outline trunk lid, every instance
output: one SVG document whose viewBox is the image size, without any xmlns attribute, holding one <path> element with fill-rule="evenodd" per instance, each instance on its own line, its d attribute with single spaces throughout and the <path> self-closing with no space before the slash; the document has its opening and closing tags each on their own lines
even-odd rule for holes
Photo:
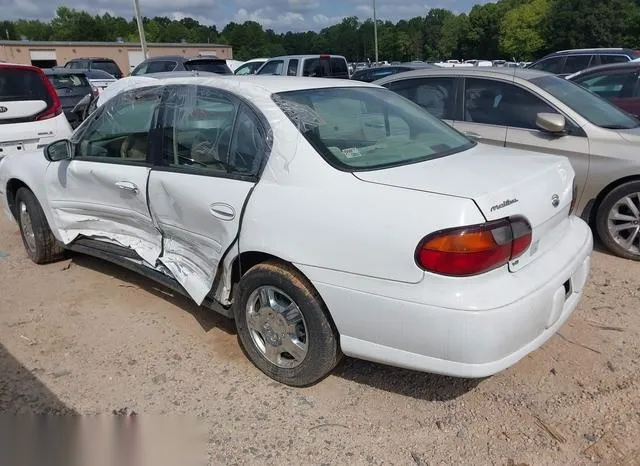
<svg viewBox="0 0 640 466">
<path fill-rule="evenodd" d="M 531 152 L 491 147 L 480 144 L 468 151 L 425 162 L 380 170 L 354 173 L 356 177 L 363 181 L 457 197 L 472 199 L 488 221 L 519 215 L 524 216 L 532 225 L 532 242 L 530 248 L 519 258 L 509 264 L 510 271 L 517 271 L 553 247 L 561 237 L 568 225 L 568 218 L 572 197 L 574 172 L 567 158 L 535 154 Z"/>
</svg>

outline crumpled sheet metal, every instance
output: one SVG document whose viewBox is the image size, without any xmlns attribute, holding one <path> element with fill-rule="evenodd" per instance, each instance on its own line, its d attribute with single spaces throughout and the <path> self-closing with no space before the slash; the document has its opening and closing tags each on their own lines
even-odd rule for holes
<svg viewBox="0 0 640 466">
<path fill-rule="evenodd" d="M 285 176 L 289 171 L 289 166 L 294 160 L 302 137 L 301 132 L 315 128 L 323 123 L 319 115 L 307 106 L 286 100 L 272 94 L 258 84 L 251 84 L 252 77 L 202 78 L 194 78 L 194 86 L 185 93 L 183 89 L 172 104 L 172 96 L 164 95 L 168 104 L 182 106 L 193 105 L 198 97 L 198 88 L 210 86 L 212 92 L 219 90 L 230 92 L 252 103 L 266 119 L 269 127 L 265 143 L 271 145 L 269 159 L 266 168 L 271 179 L 277 180 L 278 176 Z M 151 220 L 162 235 L 163 247 L 161 251 L 151 250 L 145 244 L 144 240 L 138 242 L 124 232 L 117 232 L 117 226 L 106 221 L 101 229 L 100 236 L 121 245 L 132 248 L 147 262 L 158 270 L 168 269 L 174 277 L 199 305 L 209 292 L 213 278 L 216 274 L 218 264 L 208 264 L 196 244 L 186 246 L 176 241 L 171 231 L 163 232 L 153 214 Z M 109 87 L 102 93 L 98 102 L 99 108 L 116 97 L 122 104 L 122 99 L 131 98 L 132 102 L 144 98 L 160 98 L 166 85 L 185 85 L 185 78 L 158 79 L 141 77 L 129 77 L 121 80 Z M 230 301 L 230 289 L 231 261 L 225 257 L 220 283 L 216 291 L 216 298 L 227 305 Z M 65 233 L 65 242 L 70 241 L 84 232 L 77 225 Z M 242 237 L 230 252 L 234 256 L 241 251 Z M 136 88 L 141 88 L 133 97 L 126 97 L 121 93 Z M 117 115 L 107 114 L 113 125 L 120 125 Z M 277 131 L 282 125 L 287 125 L 289 131 Z M 154 199 L 148 199 L 152 214 Z M 296 126 L 300 131 L 291 131 L 291 125 Z M 175 221 L 180 217 L 177 210 Z M 132 130 L 123 126 L 125 132 Z"/>
</svg>

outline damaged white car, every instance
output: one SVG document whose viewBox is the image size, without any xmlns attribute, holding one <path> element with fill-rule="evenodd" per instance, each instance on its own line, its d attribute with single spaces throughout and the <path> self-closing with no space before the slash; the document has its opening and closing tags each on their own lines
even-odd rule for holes
<svg viewBox="0 0 640 466">
<path fill-rule="evenodd" d="M 253 364 L 275 380 L 300 387 L 320 380 L 334 368 L 342 354 L 417 370 L 466 377 L 483 377 L 505 369 L 544 343 L 565 322 L 580 299 L 588 274 L 593 236 L 585 223 L 571 214 L 574 172 L 566 158 L 538 155 L 514 156 L 513 151 L 476 144 L 411 102 L 383 88 L 358 82 L 270 77 L 246 78 L 178 78 L 142 83 L 111 98 L 85 121 L 70 138 L 48 146 L 45 152 L 8 156 L 0 164 L 0 191 L 12 218 L 18 221 L 27 253 L 36 264 L 56 260 L 67 249 L 97 256 L 139 272 L 191 297 L 195 301 L 235 319 L 240 340 Z"/>
</svg>

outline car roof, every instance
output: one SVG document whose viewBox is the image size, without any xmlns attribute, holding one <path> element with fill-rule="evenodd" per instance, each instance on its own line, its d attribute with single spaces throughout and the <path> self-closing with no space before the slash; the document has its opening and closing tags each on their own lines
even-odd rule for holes
<svg viewBox="0 0 640 466">
<path fill-rule="evenodd" d="M 640 69 L 640 61 L 630 61 L 628 62 L 602 65 L 585 69 L 575 73 L 567 77 L 567 79 L 572 79 L 576 77 L 594 74 L 606 71 L 627 70 L 631 71 Z"/>
<path fill-rule="evenodd" d="M 311 54 L 291 55 L 287 55 L 274 57 L 267 59 L 269 60 L 284 59 L 295 59 L 316 58 L 322 56 L 327 56 L 335 58 L 343 58 L 345 57 L 341 55 L 329 54 L 323 54 L 320 53 L 316 54 Z"/>
<path fill-rule="evenodd" d="M 87 74 L 87 70 L 76 69 L 61 68 L 43 69 L 43 70 L 46 75 L 83 75 L 83 76 Z"/>
<path fill-rule="evenodd" d="M 569 49 L 565 50 L 557 51 L 549 55 L 556 55 L 576 53 L 601 53 L 620 52 L 624 52 L 626 53 L 634 51 L 632 49 L 624 48 L 584 48 L 580 49 Z"/>
<path fill-rule="evenodd" d="M 83 60 L 102 61 L 106 61 L 115 62 L 113 59 L 104 57 L 77 57 L 67 61 L 70 62 L 79 61 Z"/>
<path fill-rule="evenodd" d="M 549 73 L 536 70 L 516 68 L 500 68 L 478 67 L 460 67 L 444 68 L 436 67 L 434 68 L 422 68 L 393 75 L 375 81 L 376 84 L 382 84 L 399 79 L 416 78 L 428 76 L 449 76 L 488 77 L 499 77 L 512 76 L 527 80 L 543 76 L 549 76 Z"/>
</svg>

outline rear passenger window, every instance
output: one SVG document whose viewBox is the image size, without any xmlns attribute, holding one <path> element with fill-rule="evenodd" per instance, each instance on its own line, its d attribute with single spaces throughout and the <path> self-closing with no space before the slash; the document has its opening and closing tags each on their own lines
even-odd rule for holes
<svg viewBox="0 0 640 466">
<path fill-rule="evenodd" d="M 405 97 L 419 105 L 436 117 L 442 119 L 455 119 L 455 101 L 454 78 L 423 78 L 421 79 L 412 79 L 397 81 L 388 85 L 389 89 Z"/>
<path fill-rule="evenodd" d="M 332 57 L 330 60 L 331 72 L 331 76 L 338 78 L 347 78 L 349 77 L 347 64 L 345 59 L 336 57 Z"/>
<path fill-rule="evenodd" d="M 589 67 L 592 60 L 592 55 L 573 55 L 571 56 L 567 56 L 565 63 L 564 68 L 562 72 L 567 74 L 572 73 L 583 70 Z"/>
<path fill-rule="evenodd" d="M 628 57 L 624 55 L 600 55 L 600 60 L 601 64 L 602 64 L 625 63 L 629 61 Z"/>
<path fill-rule="evenodd" d="M 241 175 L 248 175 L 255 176 L 259 173 L 262 162 L 266 153 L 266 146 L 265 137 L 261 126 L 256 117 L 247 107 L 243 105 L 240 110 L 236 120 L 235 131 L 230 151 L 228 168 L 230 173 Z"/>
<path fill-rule="evenodd" d="M 312 58 L 304 60 L 303 71 L 303 76 L 314 77 L 323 77 L 330 76 L 331 72 L 330 67 L 330 62 L 328 57 L 320 57 L 316 58 Z"/>
<path fill-rule="evenodd" d="M 288 76 L 296 76 L 297 74 L 298 64 L 299 60 L 297 59 L 290 59 L 288 64 L 287 73 Z"/>
<path fill-rule="evenodd" d="M 177 168 L 188 168 L 208 174 L 225 173 L 228 167 L 233 124 L 238 106 L 226 95 L 208 87 L 198 86 L 180 86 L 167 90 L 163 128 L 164 139 L 163 164 Z"/>
</svg>

